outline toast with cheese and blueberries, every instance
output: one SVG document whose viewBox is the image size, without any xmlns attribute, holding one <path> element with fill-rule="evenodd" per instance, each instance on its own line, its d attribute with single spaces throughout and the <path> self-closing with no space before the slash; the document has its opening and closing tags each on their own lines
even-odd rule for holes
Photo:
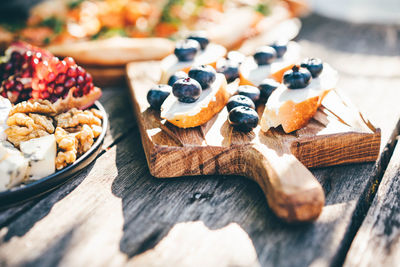
<svg viewBox="0 0 400 267">
<path fill-rule="evenodd" d="M 262 131 L 267 132 L 270 128 L 274 128 L 280 125 L 287 134 L 304 127 L 315 114 L 317 110 L 320 106 L 323 99 L 329 91 L 335 89 L 337 83 L 338 77 L 337 71 L 326 63 L 322 63 L 320 59 L 313 58 L 304 60 L 300 65 L 296 65 L 284 73 L 283 78 L 283 84 L 279 85 L 271 94 L 267 100 L 263 114 L 260 121 Z"/>
<path fill-rule="evenodd" d="M 174 53 L 168 56 L 161 61 L 161 65 L 162 73 L 160 83 L 164 84 L 168 82 L 169 78 L 178 71 L 188 72 L 192 66 L 205 65 L 210 65 L 215 67 L 217 60 L 225 56 L 226 52 L 226 48 L 220 45 L 208 42 L 210 41 L 201 33 L 191 34 L 187 39 L 178 41 L 175 46 Z"/>
<path fill-rule="evenodd" d="M 147 95 L 147 99 L 151 107 L 156 109 L 160 109 L 160 117 L 167 120 L 174 125 L 181 128 L 190 128 L 199 126 L 205 123 L 222 110 L 226 104 L 230 96 L 227 90 L 227 82 L 224 75 L 216 72 L 212 66 L 208 65 L 202 65 L 193 67 L 189 70 L 188 75 L 179 78 L 170 85 L 158 85 L 150 90 Z"/>
<path fill-rule="evenodd" d="M 294 63 L 299 62 L 300 50 L 300 46 L 294 42 L 278 42 L 268 46 L 259 47 L 255 53 L 251 56 L 247 57 L 239 69 L 240 80 L 240 84 L 247 85 L 259 86 L 262 81 L 267 78 L 273 78 L 280 82 L 284 72 L 293 67 Z"/>
</svg>

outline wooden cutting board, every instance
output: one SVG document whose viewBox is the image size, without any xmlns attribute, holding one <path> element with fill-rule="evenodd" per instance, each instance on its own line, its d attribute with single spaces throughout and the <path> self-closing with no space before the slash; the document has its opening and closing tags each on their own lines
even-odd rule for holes
<svg viewBox="0 0 400 267">
<path fill-rule="evenodd" d="M 191 175 L 228 174 L 242 175 L 250 178 L 257 182 L 265 193 L 269 205 L 277 216 L 289 222 L 309 221 L 316 219 L 322 210 L 325 198 L 323 190 L 320 184 L 306 167 L 317 167 L 371 161 L 376 161 L 380 147 L 380 130 L 376 128 L 347 100 L 334 91 L 328 94 L 318 112 L 306 127 L 290 134 L 286 134 L 279 128 L 265 133 L 260 131 L 259 126 L 249 133 L 244 133 L 234 130 L 227 121 L 228 112 L 225 108 L 209 122 L 199 127 L 188 129 L 181 129 L 161 119 L 158 111 L 150 109 L 146 97 L 148 90 L 158 82 L 161 76 L 160 62 L 153 61 L 149 62 L 135 62 L 127 65 L 127 75 L 133 106 L 150 172 L 153 176 L 161 178 L 185 176 Z M 258 107 L 258 111 L 261 115 L 263 107 Z"/>
</svg>

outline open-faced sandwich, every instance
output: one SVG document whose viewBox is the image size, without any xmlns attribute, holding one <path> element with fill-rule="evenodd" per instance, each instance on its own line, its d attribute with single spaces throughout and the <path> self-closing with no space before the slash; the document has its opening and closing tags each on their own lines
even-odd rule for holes
<svg viewBox="0 0 400 267">
<path fill-rule="evenodd" d="M 72 58 L 68 57 L 61 60 L 45 50 L 21 42 L 10 45 L 0 63 L 0 190 L 6 190 L 18 185 L 45 177 L 73 163 L 81 156 L 90 149 L 103 130 L 102 125 L 103 116 L 100 111 L 92 107 L 95 101 L 100 98 L 102 93 L 100 88 L 94 86 L 91 75 L 84 69 L 76 64 Z"/>
<path fill-rule="evenodd" d="M 268 78 L 272 78 L 280 82 L 284 72 L 289 69 L 299 60 L 300 54 L 300 46 L 294 42 L 277 42 L 269 46 L 262 46 L 258 48 L 252 56 L 247 57 L 239 69 L 240 77 L 240 84 L 247 85 L 259 86 L 264 79 Z"/>
<path fill-rule="evenodd" d="M 330 90 L 335 89 L 338 78 L 337 72 L 331 67 L 327 63 L 323 63 L 320 59 L 313 58 L 304 60 L 300 65 L 296 65 L 284 73 L 283 78 L 283 84 L 281 84 L 272 92 L 267 101 L 265 107 L 260 123 L 262 131 L 267 131 L 271 128 L 281 125 L 285 132 L 289 133 L 304 127 L 315 114 L 325 96 Z"/>
<path fill-rule="evenodd" d="M 161 61 L 161 66 L 162 72 L 161 83 L 167 83 L 171 76 L 180 71 L 188 72 L 192 66 L 206 65 L 210 65 L 215 67 L 217 60 L 225 56 L 226 52 L 226 48 L 220 45 L 209 42 L 208 38 L 201 33 L 196 33 L 198 34 L 193 34 L 184 40 L 178 41 L 175 46 L 174 53 L 168 56 Z"/>
<path fill-rule="evenodd" d="M 179 78 L 170 85 L 159 85 L 151 89 L 148 93 L 147 98 L 150 105 L 154 108 L 161 109 L 161 118 L 165 119 L 176 126 L 183 128 L 190 128 L 200 126 L 208 121 L 222 110 L 226 104 L 230 95 L 226 89 L 227 83 L 224 75 L 216 72 L 212 66 L 208 65 L 193 66 L 189 71 L 187 75 Z"/>
</svg>

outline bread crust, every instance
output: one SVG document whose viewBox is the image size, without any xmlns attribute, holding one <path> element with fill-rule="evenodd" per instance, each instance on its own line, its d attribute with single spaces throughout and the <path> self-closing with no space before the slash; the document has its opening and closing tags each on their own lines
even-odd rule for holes
<svg viewBox="0 0 400 267">
<path fill-rule="evenodd" d="M 279 108 L 278 112 L 276 114 L 275 110 L 266 108 L 265 109 L 260 122 L 262 131 L 266 132 L 271 128 L 281 125 L 286 134 L 302 128 L 307 125 L 308 121 L 314 116 L 320 106 L 323 99 L 331 89 L 327 89 L 329 90 L 324 90 L 318 95 L 307 99 L 299 103 L 296 103 L 290 100 L 282 104 Z"/>
<path fill-rule="evenodd" d="M 229 99 L 230 95 L 226 88 L 227 88 L 227 83 L 225 79 L 224 79 L 214 98 L 210 101 L 207 107 L 203 107 L 198 113 L 192 116 L 178 115 L 172 118 L 167 120 L 174 125 L 181 128 L 190 128 L 199 126 L 209 121 L 212 117 L 220 112 L 224 108 L 227 103 Z"/>
</svg>

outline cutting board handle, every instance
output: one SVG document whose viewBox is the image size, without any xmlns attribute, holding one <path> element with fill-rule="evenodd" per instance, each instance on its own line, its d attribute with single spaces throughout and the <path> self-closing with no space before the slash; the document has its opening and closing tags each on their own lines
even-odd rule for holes
<svg viewBox="0 0 400 267">
<path fill-rule="evenodd" d="M 290 154 L 282 154 L 278 155 L 276 151 L 265 146 L 253 146 L 244 152 L 244 169 L 245 174 L 256 181 L 265 193 L 269 206 L 275 213 L 279 217 L 288 222 L 302 222 L 315 220 L 321 212 L 324 205 L 325 199 L 324 192 L 320 184 L 310 171 L 295 157 Z"/>
</svg>

